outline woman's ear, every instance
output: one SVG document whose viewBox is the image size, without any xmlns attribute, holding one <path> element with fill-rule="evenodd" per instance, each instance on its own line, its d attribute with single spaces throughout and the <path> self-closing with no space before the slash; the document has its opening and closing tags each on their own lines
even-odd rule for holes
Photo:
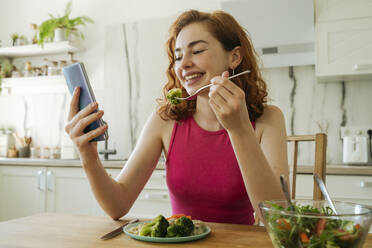
<svg viewBox="0 0 372 248">
<path fill-rule="evenodd" d="M 231 69 L 233 69 L 237 68 L 240 64 L 242 60 L 241 49 L 241 47 L 240 46 L 236 46 L 233 50 L 230 51 L 230 58 L 229 65 Z"/>
</svg>

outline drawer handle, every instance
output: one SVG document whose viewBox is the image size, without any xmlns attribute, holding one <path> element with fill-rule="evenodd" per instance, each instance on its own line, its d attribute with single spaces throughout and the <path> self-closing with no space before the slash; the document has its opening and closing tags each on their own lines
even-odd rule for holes
<svg viewBox="0 0 372 248">
<path fill-rule="evenodd" d="M 164 200 L 168 199 L 168 194 L 155 194 L 145 193 L 144 195 L 144 199 L 149 200 Z"/>
<path fill-rule="evenodd" d="M 372 64 L 370 63 L 362 63 L 360 64 L 356 64 L 353 66 L 353 70 L 355 71 L 364 70 L 372 69 Z"/>
<path fill-rule="evenodd" d="M 41 191 L 44 191 L 45 189 L 45 182 L 44 171 L 40 170 L 37 173 L 37 189 Z"/>
<path fill-rule="evenodd" d="M 153 173 L 152 178 L 158 178 L 165 179 L 166 177 L 166 175 L 164 174 L 154 174 Z"/>
<path fill-rule="evenodd" d="M 372 187 L 372 182 L 365 181 L 361 181 L 360 186 L 361 188 L 365 188 Z"/>
</svg>

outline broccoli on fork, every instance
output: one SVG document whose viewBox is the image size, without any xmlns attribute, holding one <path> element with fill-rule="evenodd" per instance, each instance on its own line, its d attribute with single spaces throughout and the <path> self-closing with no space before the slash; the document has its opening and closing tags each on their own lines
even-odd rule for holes
<svg viewBox="0 0 372 248">
<path fill-rule="evenodd" d="M 165 237 L 167 233 L 167 229 L 169 225 L 169 223 L 165 218 L 164 216 L 160 215 L 157 217 L 151 222 L 147 224 L 142 227 L 139 234 L 142 236 L 161 237 Z"/>
<path fill-rule="evenodd" d="M 169 90 L 166 97 L 168 98 L 168 100 L 172 103 L 170 104 L 176 105 L 180 103 L 182 103 L 180 102 L 182 101 L 177 98 L 181 98 L 182 94 L 182 90 L 179 88 L 174 88 L 170 90 Z"/>
</svg>

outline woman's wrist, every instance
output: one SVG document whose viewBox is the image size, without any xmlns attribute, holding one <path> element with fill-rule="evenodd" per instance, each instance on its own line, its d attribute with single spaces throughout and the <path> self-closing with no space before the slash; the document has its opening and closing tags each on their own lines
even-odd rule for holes
<svg viewBox="0 0 372 248">
<path fill-rule="evenodd" d="M 240 137 L 239 136 L 243 137 L 247 136 L 251 136 L 255 137 L 255 133 L 252 125 L 250 122 L 246 124 L 239 127 L 236 127 L 231 129 L 227 129 L 227 133 L 228 132 L 230 136 L 234 137 L 236 136 Z"/>
</svg>

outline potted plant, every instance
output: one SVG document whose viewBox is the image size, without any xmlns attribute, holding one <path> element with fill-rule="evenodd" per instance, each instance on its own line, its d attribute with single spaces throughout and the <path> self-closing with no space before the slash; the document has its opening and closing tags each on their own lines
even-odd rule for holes
<svg viewBox="0 0 372 248">
<path fill-rule="evenodd" d="M 12 42 L 12 46 L 15 46 L 18 39 L 19 39 L 19 35 L 17 33 L 13 33 L 11 36 Z"/>
<path fill-rule="evenodd" d="M 72 10 L 72 2 L 70 1 L 67 5 L 63 16 L 59 17 L 55 17 L 51 14 L 49 14 L 50 18 L 42 23 L 38 27 L 39 35 L 38 44 L 43 46 L 44 42 L 49 41 L 59 41 L 68 39 L 70 35 L 73 35 L 80 38 L 84 39 L 84 36 L 82 32 L 78 30 L 77 26 L 82 25 L 86 25 L 86 23 L 93 23 L 92 19 L 86 16 L 81 16 L 70 19 L 70 15 Z"/>
<path fill-rule="evenodd" d="M 0 93 L 2 89 L 1 85 L 2 83 L 2 78 L 4 78 L 11 77 L 13 69 L 13 65 L 7 60 L 6 59 L 1 61 L 0 62 Z"/>
</svg>

